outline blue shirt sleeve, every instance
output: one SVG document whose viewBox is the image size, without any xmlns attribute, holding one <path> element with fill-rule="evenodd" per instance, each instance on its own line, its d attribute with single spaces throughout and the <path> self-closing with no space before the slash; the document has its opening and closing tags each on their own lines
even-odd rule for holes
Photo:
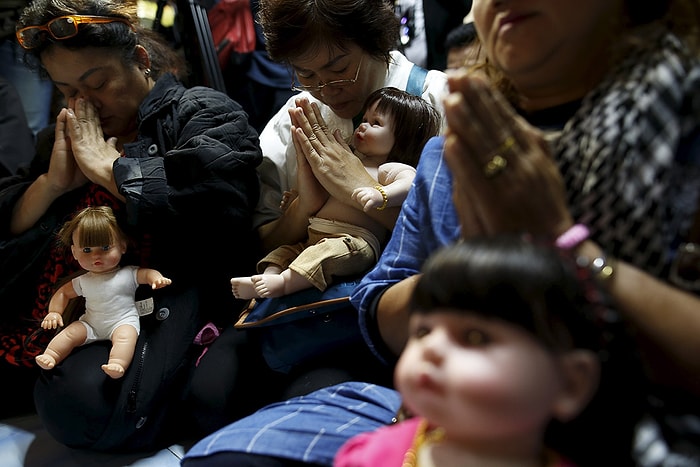
<svg viewBox="0 0 700 467">
<path fill-rule="evenodd" d="M 452 201 L 452 179 L 443 157 L 444 137 L 433 137 L 426 145 L 422 153 L 413 185 L 402 207 L 391 237 L 376 266 L 364 277 L 351 296 L 351 302 L 358 310 L 361 331 L 366 342 L 372 351 L 384 362 L 388 363 L 394 360 L 379 337 L 374 310 L 379 297 L 390 286 L 419 272 L 426 258 L 435 250 L 458 239 L 460 231 L 459 223 Z"/>
</svg>

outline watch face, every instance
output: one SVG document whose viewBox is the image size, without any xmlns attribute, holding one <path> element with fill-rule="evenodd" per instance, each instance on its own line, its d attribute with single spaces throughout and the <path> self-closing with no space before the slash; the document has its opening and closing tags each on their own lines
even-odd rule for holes
<svg viewBox="0 0 700 467">
<path fill-rule="evenodd" d="M 688 290 L 700 290 L 700 245 L 695 243 L 684 243 L 679 248 L 670 269 L 669 280 L 676 285 Z"/>
</svg>

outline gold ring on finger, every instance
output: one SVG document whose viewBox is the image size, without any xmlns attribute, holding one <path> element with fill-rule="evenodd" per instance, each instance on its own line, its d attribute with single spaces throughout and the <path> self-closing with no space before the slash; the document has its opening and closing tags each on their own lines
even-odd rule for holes
<svg viewBox="0 0 700 467">
<path fill-rule="evenodd" d="M 495 176 L 505 169 L 507 165 L 507 160 L 500 155 L 496 154 L 492 158 L 484 167 L 483 171 L 485 176 L 488 178 L 491 178 Z"/>
<path fill-rule="evenodd" d="M 490 178 L 496 175 L 505 169 L 507 165 L 507 160 L 501 155 L 510 149 L 514 144 L 514 137 L 508 136 L 495 152 L 495 154 L 485 165 L 483 170 L 486 177 Z"/>
</svg>

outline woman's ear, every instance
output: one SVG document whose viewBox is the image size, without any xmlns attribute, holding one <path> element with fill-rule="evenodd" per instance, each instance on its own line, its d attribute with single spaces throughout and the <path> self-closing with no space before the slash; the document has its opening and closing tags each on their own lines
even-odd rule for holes
<svg viewBox="0 0 700 467">
<path fill-rule="evenodd" d="M 597 391 L 600 379 L 600 362 L 595 353 L 589 350 L 579 349 L 565 353 L 558 357 L 562 378 L 562 386 L 559 394 L 554 402 L 552 412 L 552 417 L 562 422 L 573 419 L 586 407 Z"/>
<path fill-rule="evenodd" d="M 147 50 L 141 45 L 137 45 L 135 48 L 135 57 L 140 69 L 146 70 L 151 68 L 150 56 Z"/>
</svg>

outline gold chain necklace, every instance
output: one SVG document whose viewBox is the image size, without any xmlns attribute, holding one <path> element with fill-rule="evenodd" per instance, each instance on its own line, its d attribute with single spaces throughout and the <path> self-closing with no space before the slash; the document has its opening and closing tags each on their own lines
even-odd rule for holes
<svg viewBox="0 0 700 467">
<path fill-rule="evenodd" d="M 406 452 L 402 463 L 402 467 L 417 467 L 418 455 L 420 448 L 426 443 L 430 443 L 439 442 L 443 439 L 445 434 L 442 428 L 429 429 L 429 425 L 427 419 L 422 419 L 418 426 L 412 445 Z"/>
</svg>

